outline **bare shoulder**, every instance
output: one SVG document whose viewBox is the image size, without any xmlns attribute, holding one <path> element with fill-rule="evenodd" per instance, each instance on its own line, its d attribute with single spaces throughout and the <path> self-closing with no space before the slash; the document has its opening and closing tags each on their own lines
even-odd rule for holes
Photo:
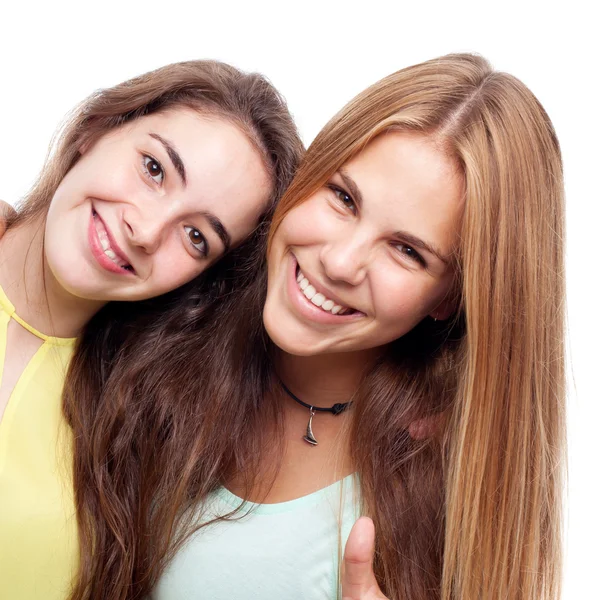
<svg viewBox="0 0 600 600">
<path fill-rule="evenodd" d="M 15 212 L 14 208 L 6 202 L 0 200 L 0 238 L 4 234 L 6 227 L 6 223 L 9 217 L 13 215 Z"/>
</svg>

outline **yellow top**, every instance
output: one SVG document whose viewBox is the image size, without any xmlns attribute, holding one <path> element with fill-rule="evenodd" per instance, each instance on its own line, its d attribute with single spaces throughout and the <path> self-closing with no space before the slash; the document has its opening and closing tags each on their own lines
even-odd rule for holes
<svg viewBox="0 0 600 600">
<path fill-rule="evenodd" d="M 0 286 L 0 380 L 1 384 L 6 352 L 8 324 L 11 318 L 44 341 L 25 368 L 11 395 L 0 424 L 0 598 L 8 600 L 64 600 L 68 594 L 77 563 L 77 536 L 71 467 L 72 447 L 71 432 L 63 417 L 61 395 L 67 367 L 73 352 L 75 339 L 57 338 L 44 335 L 25 323 L 15 314 L 15 310 Z"/>
</svg>

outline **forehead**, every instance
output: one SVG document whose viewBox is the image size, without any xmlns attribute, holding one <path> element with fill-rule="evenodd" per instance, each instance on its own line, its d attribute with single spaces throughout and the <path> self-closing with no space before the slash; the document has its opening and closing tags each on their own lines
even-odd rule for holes
<svg viewBox="0 0 600 600">
<path fill-rule="evenodd" d="M 133 121 L 124 132 L 125 136 L 129 133 L 142 137 L 154 132 L 174 143 L 181 154 L 186 154 L 187 162 L 191 166 L 205 170 L 220 168 L 226 168 L 234 162 L 233 155 L 252 156 L 257 153 L 247 135 L 236 125 L 225 117 L 201 112 L 185 107 L 180 107 L 138 118 Z"/>
<path fill-rule="evenodd" d="M 341 168 L 350 175 L 360 189 L 364 203 L 364 212 L 392 229 L 402 230 L 434 242 L 445 253 L 449 253 L 454 245 L 463 208 L 463 178 L 455 162 L 428 136 L 418 133 L 391 130 L 380 135 L 372 141 L 355 157 Z"/>
<path fill-rule="evenodd" d="M 271 191 L 271 181 L 261 155 L 245 133 L 236 125 L 224 117 L 202 113 L 188 108 L 178 108 L 142 117 L 132 123 L 128 131 L 141 141 L 148 142 L 151 133 L 157 134 L 174 146 L 184 163 L 187 182 L 183 197 L 190 212 L 210 210 L 221 219 L 236 243 L 252 229 L 264 209 Z M 151 144 L 157 145 L 156 139 Z"/>
</svg>

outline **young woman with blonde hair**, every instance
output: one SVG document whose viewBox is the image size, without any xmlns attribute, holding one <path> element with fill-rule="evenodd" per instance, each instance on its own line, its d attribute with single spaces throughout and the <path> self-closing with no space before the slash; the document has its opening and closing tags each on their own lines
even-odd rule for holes
<svg viewBox="0 0 600 600">
<path fill-rule="evenodd" d="M 181 295 L 160 321 L 150 324 L 124 342 L 118 355 L 106 348 L 113 367 L 102 382 L 88 382 L 115 416 L 93 420 L 89 458 L 78 474 L 91 493 L 82 500 L 83 514 L 89 515 L 97 563 L 88 580 L 88 598 L 143 598 L 299 598 L 489 600 L 557 599 L 560 591 L 562 478 L 564 443 L 564 229 L 562 167 L 558 143 L 549 118 L 532 93 L 516 77 L 493 71 L 482 57 L 458 53 L 401 70 L 368 88 L 339 112 L 315 139 L 276 211 L 269 240 L 268 270 L 258 264 L 234 294 L 224 295 L 206 320 L 193 293 Z M 407 431 L 410 423 L 444 414 L 441 435 L 415 441 Z M 110 584 L 126 563 L 131 579 L 128 586 Z M 349 531 L 359 513 L 373 520 L 360 519 L 349 538 Z"/>
<path fill-rule="evenodd" d="M 516 77 L 493 71 L 483 58 L 467 55 L 452 55 L 400 71 L 369 88 L 348 105 L 318 136 L 274 217 L 269 258 L 269 288 L 264 315 L 267 332 L 280 349 L 278 373 L 310 402 L 321 400 L 316 388 L 309 389 L 303 369 L 317 358 L 320 371 L 355 361 L 368 365 L 355 389 L 348 442 L 351 464 L 359 475 L 363 511 L 375 521 L 377 540 L 374 568 L 380 586 L 390 598 L 522 599 L 559 598 L 561 567 L 561 506 L 565 434 L 564 333 L 564 204 L 560 149 L 549 118 L 533 94 Z M 296 265 L 319 292 L 321 286 L 357 311 L 349 323 L 321 320 L 298 302 L 288 274 Z M 404 422 L 441 411 L 449 413 L 442 446 L 416 446 L 398 434 Z M 321 224 L 316 233 L 301 229 L 308 222 Z M 335 377 L 327 372 L 321 384 Z M 325 216 L 336 208 L 340 216 Z"/>
<path fill-rule="evenodd" d="M 292 176 L 304 149 L 283 99 L 266 79 L 214 61 L 192 61 L 170 65 L 92 95 L 71 114 L 37 183 L 16 212 L 7 210 L 0 242 L 0 592 L 1 598 L 66 598 L 77 586 L 77 572 L 87 573 L 93 545 L 102 543 L 104 532 L 96 527 L 93 539 L 89 533 L 89 515 L 79 507 L 87 502 L 102 504 L 106 497 L 92 495 L 88 484 L 78 474 L 90 457 L 89 439 L 103 409 L 80 388 L 63 387 L 68 368 L 84 380 L 96 381 L 111 367 L 94 359 L 108 349 L 118 354 L 121 337 L 139 322 L 158 319 L 187 284 L 199 295 L 205 312 L 218 300 L 218 295 L 236 290 L 236 268 L 245 269 L 265 235 L 265 222 Z M 121 422 L 127 427 L 127 415 L 111 412 Z"/>
</svg>

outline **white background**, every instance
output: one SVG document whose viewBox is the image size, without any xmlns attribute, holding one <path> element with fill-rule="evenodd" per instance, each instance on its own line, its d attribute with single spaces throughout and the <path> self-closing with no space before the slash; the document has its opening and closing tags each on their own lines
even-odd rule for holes
<svg viewBox="0 0 600 600">
<path fill-rule="evenodd" d="M 0 197 L 13 203 L 25 194 L 43 163 L 51 135 L 67 111 L 95 89 L 108 86 L 170 62 L 198 58 L 219 58 L 246 70 L 264 72 L 285 95 L 307 145 L 325 122 L 357 92 L 392 71 L 451 51 L 475 51 L 489 58 L 497 69 L 508 71 L 523 80 L 536 94 L 552 118 L 562 146 L 566 179 L 568 224 L 567 249 L 570 364 L 569 433 L 570 452 L 565 583 L 565 600 L 600 598 L 596 575 L 600 570 L 600 467 L 600 396 L 596 379 L 600 371 L 598 286 L 599 264 L 596 255 L 598 244 L 600 151 L 598 76 L 600 52 L 591 2 L 472 2 L 461 0 L 442 2 L 320 1 L 280 2 L 168 1 L 115 2 L 110 0 L 92 2 L 58 0 L 36 4 L 23 2 L 0 6 Z"/>
</svg>

